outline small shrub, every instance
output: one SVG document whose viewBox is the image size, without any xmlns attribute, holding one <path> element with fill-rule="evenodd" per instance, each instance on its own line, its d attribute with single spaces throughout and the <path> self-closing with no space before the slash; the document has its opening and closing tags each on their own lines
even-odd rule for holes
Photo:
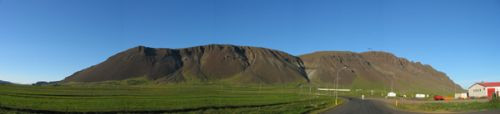
<svg viewBox="0 0 500 114">
<path fill-rule="evenodd" d="M 495 93 L 493 93 L 492 98 L 490 101 L 490 102 L 495 103 L 499 103 L 499 99 L 497 94 Z"/>
</svg>

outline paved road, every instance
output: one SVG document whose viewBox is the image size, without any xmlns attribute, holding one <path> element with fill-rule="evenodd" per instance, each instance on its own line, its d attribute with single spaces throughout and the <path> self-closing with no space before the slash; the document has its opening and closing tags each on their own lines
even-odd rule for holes
<svg viewBox="0 0 500 114">
<path fill-rule="evenodd" d="M 363 100 L 355 98 L 344 98 L 347 99 L 347 102 L 341 105 L 326 111 L 321 114 L 426 114 L 424 113 L 410 112 L 395 110 L 386 106 L 387 105 L 380 101 L 368 100 Z M 500 110 L 496 110 L 497 111 L 472 112 L 466 113 L 451 113 L 454 114 L 500 114 Z M 443 113 L 431 113 L 434 114 L 445 114 Z"/>
</svg>

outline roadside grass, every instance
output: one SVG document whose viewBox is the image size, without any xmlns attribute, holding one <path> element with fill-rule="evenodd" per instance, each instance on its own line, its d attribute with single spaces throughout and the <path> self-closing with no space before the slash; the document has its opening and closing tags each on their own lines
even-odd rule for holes
<svg viewBox="0 0 500 114">
<path fill-rule="evenodd" d="M 0 114 L 19 114 L 22 112 L 12 111 L 0 109 Z"/>
<path fill-rule="evenodd" d="M 309 112 L 330 107 L 334 101 L 334 97 L 316 95 L 317 91 L 295 85 L 236 85 L 214 84 L 190 84 L 134 85 L 123 85 L 119 84 L 115 85 L 84 85 L 75 84 L 71 85 L 47 86 L 7 85 L 0 85 L 0 107 L 4 107 L 4 109 L 0 109 L 0 113 L 17 113 L 16 110 L 5 110 L 5 108 L 53 111 L 64 112 L 109 112 L 118 111 L 123 112 L 146 111 L 172 111 L 180 113 L 197 113 L 201 112 L 206 113 L 300 113 Z M 133 83 L 148 83 L 146 82 L 130 82 Z"/>
<path fill-rule="evenodd" d="M 295 113 L 313 113 L 313 114 L 325 111 L 321 109 L 328 109 L 333 107 L 331 106 L 335 106 L 333 102 L 332 102 L 327 99 L 319 98 L 320 99 L 315 99 L 311 101 L 301 101 L 293 103 L 281 105 L 274 106 L 260 107 L 247 108 L 227 109 L 215 109 L 199 111 L 193 111 L 188 113 L 197 113 L 195 114 L 204 113 L 231 113 L 260 114 L 264 113 L 267 114 L 273 114 L 282 113 L 286 114 Z"/>
<path fill-rule="evenodd" d="M 430 111 L 437 112 L 459 112 L 476 111 L 480 111 L 492 109 L 500 109 L 500 102 L 444 102 L 440 103 L 425 103 L 417 104 L 419 103 L 409 104 L 401 104 L 397 107 L 395 108 L 399 109 L 413 111 L 427 111 L 432 112 Z"/>
<path fill-rule="evenodd" d="M 318 114 L 322 112 L 324 112 L 333 108 L 334 108 L 339 105 L 343 104 L 345 101 L 345 99 L 338 99 L 337 104 L 336 104 L 333 102 L 329 102 L 329 105 L 328 102 L 324 105 L 326 105 L 326 108 L 322 107 L 319 107 L 314 110 L 313 110 L 309 113 L 314 114 Z"/>
</svg>

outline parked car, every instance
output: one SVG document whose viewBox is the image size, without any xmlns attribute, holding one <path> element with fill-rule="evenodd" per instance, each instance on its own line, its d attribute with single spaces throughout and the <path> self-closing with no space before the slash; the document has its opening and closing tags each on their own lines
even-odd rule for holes
<svg viewBox="0 0 500 114">
<path fill-rule="evenodd" d="M 435 97 L 434 95 L 434 100 L 439 101 L 440 100 L 444 100 L 444 97 L 442 96 L 436 95 Z"/>
</svg>

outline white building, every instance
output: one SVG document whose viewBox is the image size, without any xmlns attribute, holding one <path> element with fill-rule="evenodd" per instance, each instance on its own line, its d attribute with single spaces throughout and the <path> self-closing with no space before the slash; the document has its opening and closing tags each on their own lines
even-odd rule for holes
<svg viewBox="0 0 500 114">
<path fill-rule="evenodd" d="M 467 99 L 468 98 L 467 93 L 455 93 L 455 99 Z"/>
<path fill-rule="evenodd" d="M 426 95 L 424 94 L 417 94 L 416 93 L 415 98 L 421 99 L 426 98 Z"/>
<path fill-rule="evenodd" d="M 500 82 L 481 82 L 483 83 L 478 83 L 474 84 L 468 88 L 468 91 L 469 97 L 477 98 L 484 97 L 490 97 L 494 94 L 492 93 L 497 93 L 497 96 L 500 92 Z"/>
<path fill-rule="evenodd" d="M 387 96 L 388 97 L 396 97 L 396 93 L 394 92 L 389 92 Z"/>
</svg>

